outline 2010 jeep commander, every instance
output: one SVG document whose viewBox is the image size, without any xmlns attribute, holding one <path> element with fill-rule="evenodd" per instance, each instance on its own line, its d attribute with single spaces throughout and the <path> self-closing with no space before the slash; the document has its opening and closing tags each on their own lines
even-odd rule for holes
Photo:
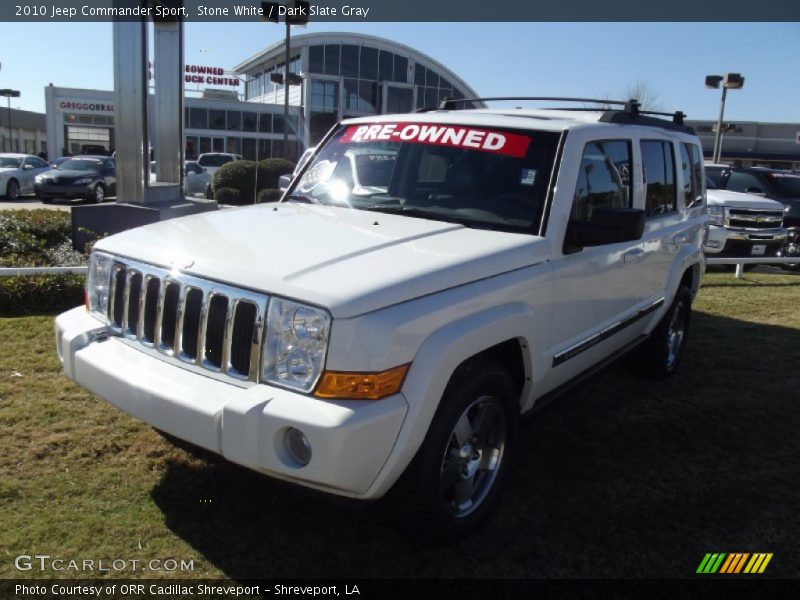
<svg viewBox="0 0 800 600">
<path fill-rule="evenodd" d="M 656 377 L 670 375 L 678 365 L 688 334 L 691 305 L 704 271 L 702 247 L 706 224 L 702 155 L 699 142 L 676 112 L 674 122 L 642 114 L 634 101 L 617 110 L 460 109 L 453 100 L 438 110 L 346 120 L 329 132 L 279 203 L 208 213 L 141 227 L 99 241 L 90 259 L 86 306 L 63 313 L 56 320 L 56 345 L 67 375 L 105 400 L 164 431 L 265 474 L 338 495 L 361 499 L 379 498 L 400 481 L 414 512 L 442 535 L 466 533 L 488 516 L 515 449 L 518 418 L 635 346 L 647 370 Z"/>
</svg>

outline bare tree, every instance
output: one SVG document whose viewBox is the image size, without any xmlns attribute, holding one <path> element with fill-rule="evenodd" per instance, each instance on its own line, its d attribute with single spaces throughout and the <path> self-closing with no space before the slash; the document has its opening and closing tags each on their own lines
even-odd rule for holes
<svg viewBox="0 0 800 600">
<path fill-rule="evenodd" d="M 650 83 L 642 79 L 637 79 L 622 90 L 623 100 L 633 99 L 637 99 L 642 110 L 663 111 L 663 106 L 660 100 L 660 94 L 657 89 L 653 87 Z"/>
<path fill-rule="evenodd" d="M 660 93 L 648 82 L 642 79 L 636 79 L 616 94 L 611 94 L 605 91 L 600 97 L 600 99 L 607 100 L 615 100 L 626 101 L 632 99 L 638 100 L 642 110 L 663 111 L 663 106 L 660 100 Z M 620 108 L 612 105 L 603 105 L 604 109 Z"/>
</svg>

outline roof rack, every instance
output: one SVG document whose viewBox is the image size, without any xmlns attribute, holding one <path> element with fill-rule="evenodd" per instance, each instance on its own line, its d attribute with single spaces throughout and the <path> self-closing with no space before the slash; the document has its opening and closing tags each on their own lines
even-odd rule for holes
<svg viewBox="0 0 800 600">
<path fill-rule="evenodd" d="M 622 106 L 621 110 L 605 110 L 599 121 L 613 123 L 635 123 L 645 125 L 660 126 L 669 129 L 676 129 L 693 133 L 693 129 L 685 126 L 685 115 L 682 111 L 666 112 L 641 110 L 640 102 L 636 99 L 620 100 L 564 97 L 534 97 L 522 96 L 518 97 L 492 97 L 452 99 L 446 98 L 442 100 L 439 106 L 439 110 L 459 110 L 459 105 L 463 109 L 465 103 L 472 102 L 503 101 L 542 101 L 575 102 L 597 104 L 604 107 L 613 106 Z M 603 110 L 603 108 L 571 107 L 549 107 L 542 110 L 585 111 L 592 111 Z M 671 117 L 673 126 L 660 119 L 646 118 L 653 115 Z"/>
</svg>

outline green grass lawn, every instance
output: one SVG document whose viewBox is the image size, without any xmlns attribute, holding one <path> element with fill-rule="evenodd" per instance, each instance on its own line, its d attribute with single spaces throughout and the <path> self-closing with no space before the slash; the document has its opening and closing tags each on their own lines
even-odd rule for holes
<svg viewBox="0 0 800 600">
<path fill-rule="evenodd" d="M 260 577 L 593 577 L 691 577 L 706 552 L 774 552 L 767 574 L 800 578 L 797 541 L 800 537 L 800 380 L 797 361 L 800 344 L 800 277 L 750 273 L 738 281 L 729 273 L 709 273 L 696 302 L 689 345 L 679 375 L 657 384 L 631 374 L 621 363 L 523 424 L 520 451 L 500 509 L 484 530 L 454 548 L 419 547 L 395 528 L 392 509 L 380 503 L 361 510 L 336 505 L 215 458 L 187 453 L 161 438 L 155 431 L 87 393 L 62 376 L 53 346 L 52 315 L 0 320 L 0 577 L 37 576 L 38 572 L 19 573 L 12 562 L 18 554 L 48 554 L 52 557 L 139 560 L 176 558 L 195 561 L 192 573 L 120 573 L 125 576 Z"/>
</svg>

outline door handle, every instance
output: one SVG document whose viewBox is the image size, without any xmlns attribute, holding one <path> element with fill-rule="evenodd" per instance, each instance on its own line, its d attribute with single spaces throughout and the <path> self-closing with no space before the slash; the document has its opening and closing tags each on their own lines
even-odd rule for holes
<svg viewBox="0 0 800 600">
<path fill-rule="evenodd" d="M 623 256 L 624 263 L 630 263 L 639 261 L 644 255 L 644 250 L 640 248 L 634 248 L 624 253 Z"/>
</svg>

